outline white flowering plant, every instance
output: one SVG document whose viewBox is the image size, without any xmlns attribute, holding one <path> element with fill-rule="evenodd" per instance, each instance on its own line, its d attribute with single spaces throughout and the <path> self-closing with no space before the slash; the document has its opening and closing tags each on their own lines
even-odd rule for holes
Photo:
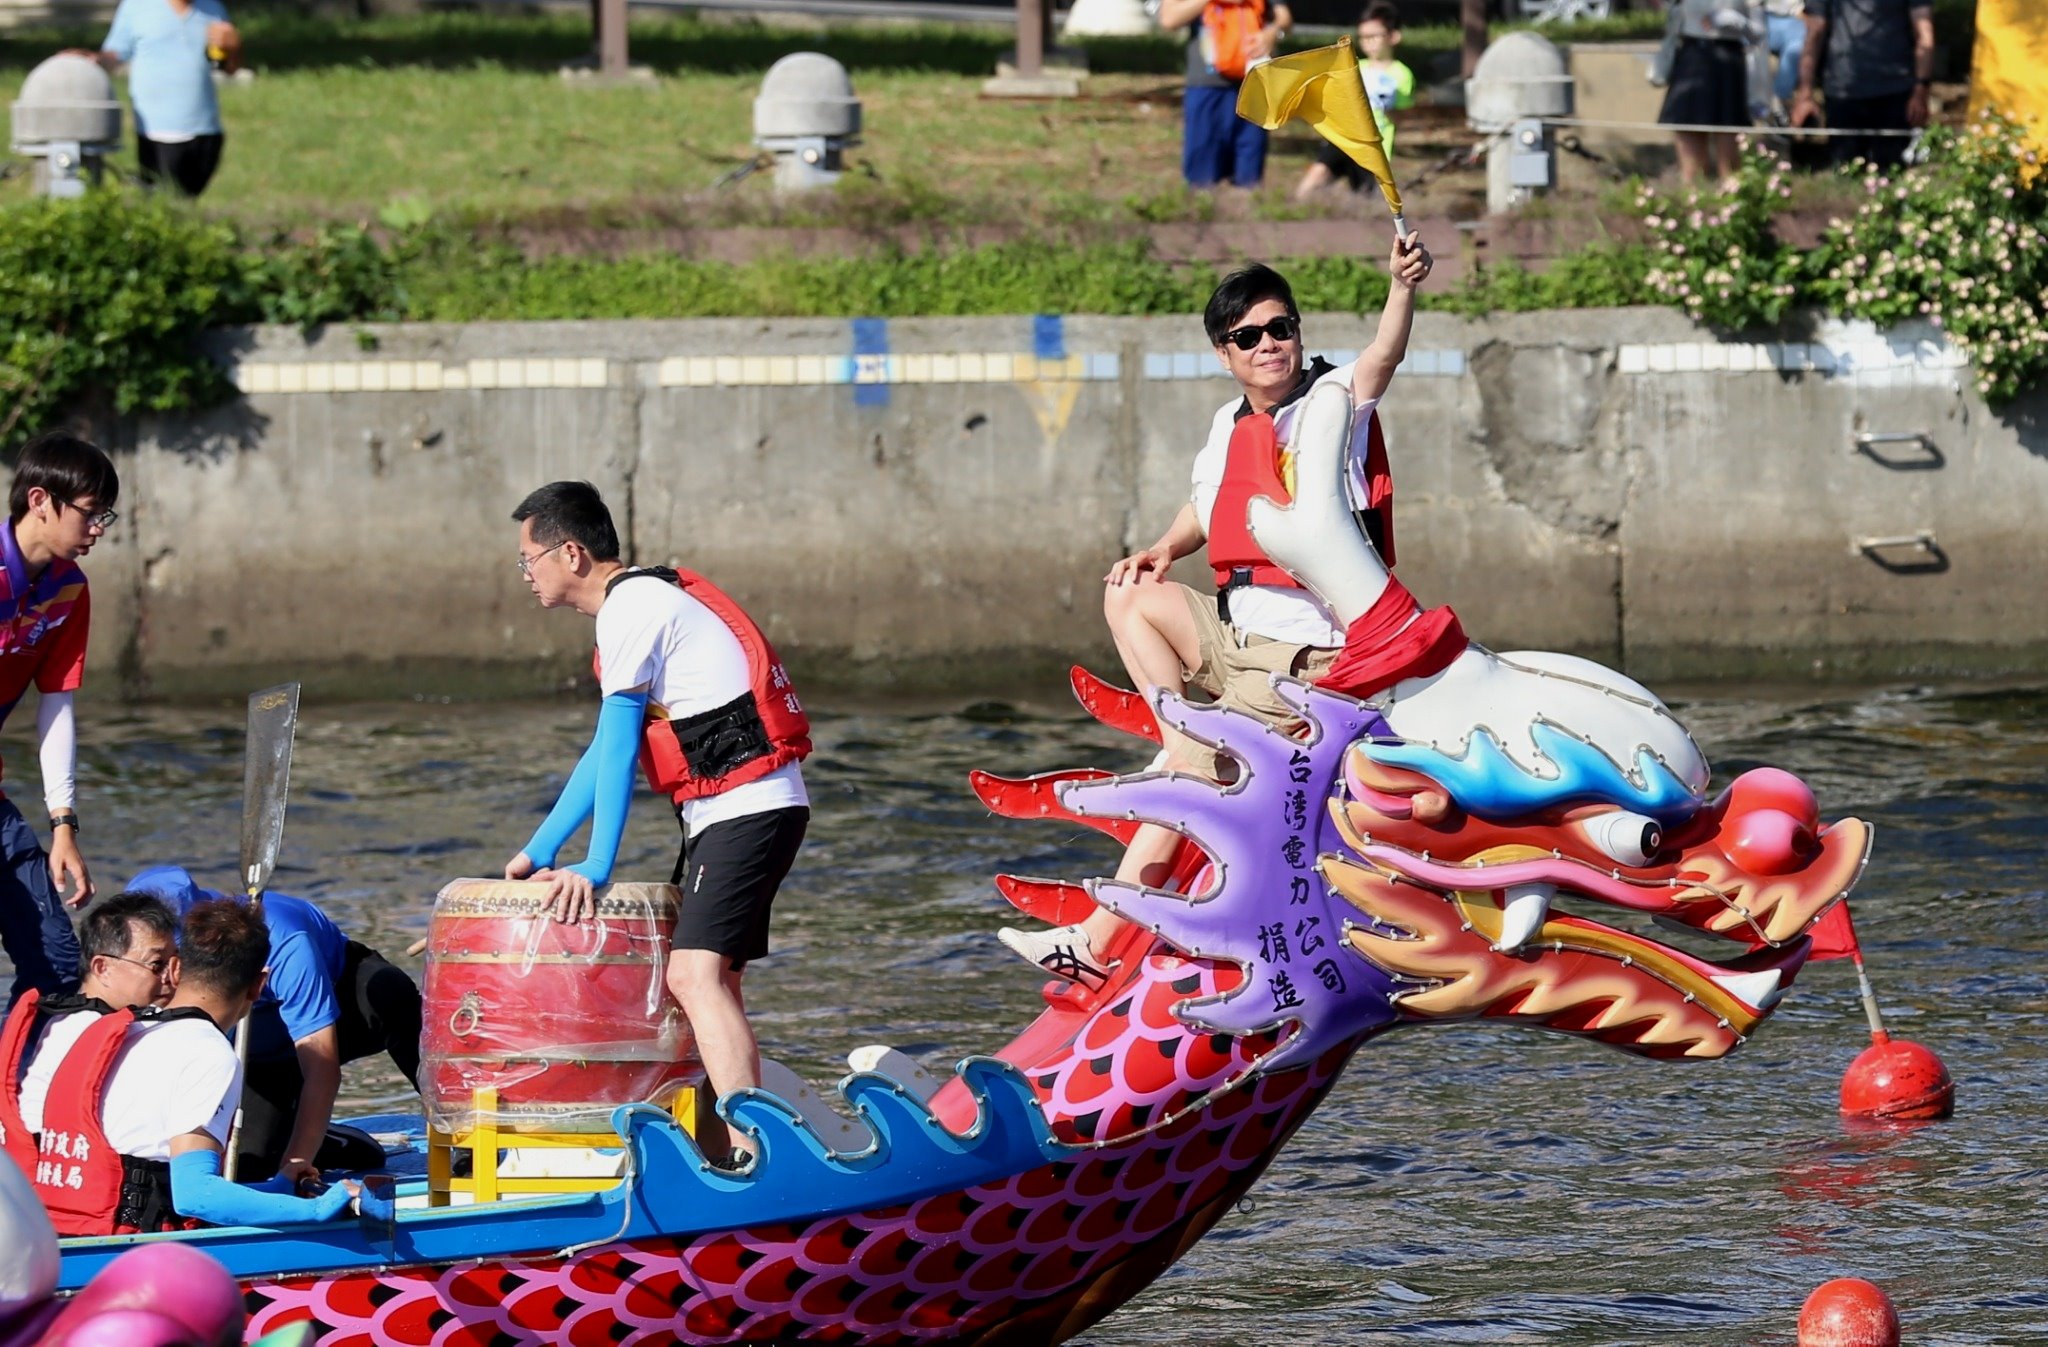
<svg viewBox="0 0 2048 1347">
<path fill-rule="evenodd" d="M 1992 112 L 1959 130 L 1937 129 L 1927 138 L 1928 161 L 1900 172 L 1869 172 L 1863 180 L 1867 198 L 1852 216 L 1834 222 L 1810 261 L 1812 301 L 1843 315 L 1866 318 L 1882 326 L 1922 317 L 1944 330 L 1971 361 L 1977 388 L 1992 403 L 2004 402 L 2040 379 L 2048 364 L 2048 178 L 2016 124 Z"/>
<path fill-rule="evenodd" d="M 1645 186 L 1638 189 L 1636 203 L 1647 229 L 1654 263 L 1644 279 L 1653 293 L 1704 324 L 1732 331 L 1776 324 L 1800 298 L 1806 269 L 1805 254 L 1784 244 L 1773 230 L 1774 215 L 1791 196 L 1789 164 L 1753 150 L 1744 154 L 1735 179 L 1722 190 L 1689 189 L 1676 194 L 1661 194 Z"/>
<path fill-rule="evenodd" d="M 1774 216 L 1791 197 L 1789 164 L 1752 148 L 1727 190 L 1663 194 L 1639 187 L 1636 198 L 1654 262 L 1645 279 L 1651 292 L 1704 324 L 1731 331 L 1774 325 L 1793 307 L 1809 307 L 1886 326 L 1921 318 L 1942 329 L 1970 359 L 1979 392 L 2000 404 L 2041 379 L 2048 365 L 2048 174 L 2015 123 L 1992 112 L 1959 129 L 1936 128 L 1925 138 L 1926 161 L 1900 169 L 1865 168 L 1860 174 L 1862 199 L 1852 214 L 1831 220 L 1818 247 L 1803 250 L 1785 244 L 1773 229 Z"/>
</svg>

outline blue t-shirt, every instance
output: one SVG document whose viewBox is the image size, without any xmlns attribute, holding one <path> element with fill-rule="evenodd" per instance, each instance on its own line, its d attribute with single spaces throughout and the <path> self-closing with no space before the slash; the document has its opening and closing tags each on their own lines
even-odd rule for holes
<svg viewBox="0 0 2048 1347">
<path fill-rule="evenodd" d="M 262 909 L 269 934 L 268 979 L 251 1017 L 250 1057 L 256 1061 L 292 1055 L 294 1043 L 340 1021 L 336 987 L 344 968 L 348 939 L 318 907 L 303 899 L 276 893 L 265 893 Z M 156 866 L 137 875 L 128 885 L 129 891 L 153 894 L 167 902 L 180 917 L 195 903 L 225 896 L 200 887 L 182 867 Z"/>
<path fill-rule="evenodd" d="M 322 911 L 306 900 L 275 893 L 263 896 L 263 911 L 270 936 L 268 980 L 252 1016 L 251 1057 L 258 1059 L 291 1054 L 293 1043 L 339 1022 L 339 1008 L 336 993 L 346 954 L 346 937 Z"/>
<path fill-rule="evenodd" d="M 217 134 L 221 131 L 218 103 L 207 52 L 207 33 L 211 23 L 228 21 L 228 12 L 220 0 L 192 0 L 191 8 L 181 16 L 173 10 L 168 0 L 121 0 L 102 49 L 129 65 L 129 90 L 139 135 L 154 138 L 165 135 L 183 137 Z"/>
</svg>

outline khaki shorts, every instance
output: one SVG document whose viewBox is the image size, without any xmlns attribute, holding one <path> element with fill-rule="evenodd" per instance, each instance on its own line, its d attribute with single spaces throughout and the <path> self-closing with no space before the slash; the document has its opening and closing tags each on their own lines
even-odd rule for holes
<svg viewBox="0 0 2048 1347">
<path fill-rule="evenodd" d="M 1289 643 L 1251 634 L 1241 646 L 1236 631 L 1221 620 L 1214 597 L 1180 585 L 1197 633 L 1200 666 L 1185 671 L 1189 689 L 1207 693 L 1217 704 L 1251 714 L 1266 723 L 1290 731 L 1301 726 L 1297 712 L 1277 696 L 1270 682 L 1272 674 L 1285 674 L 1313 683 L 1334 665 L 1339 649 Z M 1175 759 L 1213 780 L 1221 780 L 1223 755 L 1170 727 L 1162 727 L 1163 743 Z"/>
</svg>

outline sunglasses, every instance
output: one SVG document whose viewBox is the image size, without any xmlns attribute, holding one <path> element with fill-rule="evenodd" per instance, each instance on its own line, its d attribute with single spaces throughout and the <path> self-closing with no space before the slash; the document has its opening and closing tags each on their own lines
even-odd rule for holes
<svg viewBox="0 0 2048 1347">
<path fill-rule="evenodd" d="M 1224 341 L 1241 351 L 1249 351 L 1258 346 L 1263 336 L 1269 335 L 1277 342 L 1287 342 L 1296 339 L 1300 330 L 1300 320 L 1291 316 L 1280 316 L 1263 325 L 1246 325 L 1232 329 L 1224 334 Z"/>
</svg>

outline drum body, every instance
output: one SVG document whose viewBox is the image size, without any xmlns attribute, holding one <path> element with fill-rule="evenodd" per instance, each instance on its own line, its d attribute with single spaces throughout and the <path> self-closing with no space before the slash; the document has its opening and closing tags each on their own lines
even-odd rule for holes
<svg viewBox="0 0 2048 1347">
<path fill-rule="evenodd" d="M 425 972 L 421 1088 L 429 1120 L 446 1131 L 460 1131 L 477 1122 L 477 1091 L 497 1090 L 497 1125 L 515 1130 L 608 1131 L 611 1111 L 620 1104 L 646 1102 L 668 1107 L 679 1087 L 702 1079 L 690 1030 L 663 977 L 680 893 L 671 885 L 615 884 L 598 891 L 595 921 L 561 924 L 545 913 L 546 884 L 461 878 L 448 884 L 436 899 Z"/>
</svg>

